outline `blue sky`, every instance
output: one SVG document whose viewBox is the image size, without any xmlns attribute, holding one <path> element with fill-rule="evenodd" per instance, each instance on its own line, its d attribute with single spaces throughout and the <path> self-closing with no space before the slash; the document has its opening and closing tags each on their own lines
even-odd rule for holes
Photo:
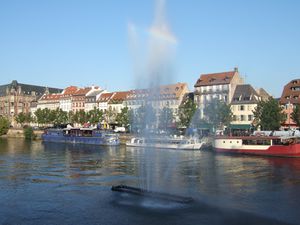
<svg viewBox="0 0 300 225">
<path fill-rule="evenodd" d="M 127 90 L 136 88 L 134 69 L 137 63 L 132 57 L 128 25 L 133 24 L 141 39 L 145 39 L 143 43 L 147 43 L 148 30 L 152 26 L 155 15 L 155 0 L 138 1 L 134 0 L 89 0 L 85 1 L 67 0 L 25 0 L 0 0 L 0 84 L 6 84 L 15 79 L 22 83 L 26 83 L 63 88 L 70 85 L 85 86 L 95 84 L 112 91 L 119 90 Z M 191 91 L 200 74 L 227 71 L 237 67 L 248 83 L 256 87 L 262 87 L 276 97 L 280 96 L 284 85 L 292 79 L 300 78 L 300 1 L 294 0 L 255 0 L 249 1 L 185 0 L 170 0 L 165 3 L 166 19 L 170 28 L 177 41 L 172 64 L 172 77 L 169 82 L 187 82 Z"/>
</svg>

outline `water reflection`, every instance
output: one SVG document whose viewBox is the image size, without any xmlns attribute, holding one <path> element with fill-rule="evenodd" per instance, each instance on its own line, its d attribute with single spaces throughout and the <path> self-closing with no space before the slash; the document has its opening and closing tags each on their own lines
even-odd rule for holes
<svg viewBox="0 0 300 225">
<path fill-rule="evenodd" d="M 36 142 L 27 142 L 22 140 L 8 139 L 0 139 L 0 203 L 7 204 L 6 199 L 13 199 L 13 203 L 21 210 L 24 210 L 24 203 L 32 202 L 36 214 L 41 215 L 38 206 L 52 214 L 57 214 L 57 208 L 76 202 L 78 208 L 85 208 L 87 203 L 91 207 L 107 207 L 107 198 L 111 198 L 112 194 L 109 190 L 112 185 L 125 184 L 133 186 L 137 186 L 140 182 L 141 177 L 148 180 L 155 189 L 162 192 L 179 194 L 192 197 L 204 204 L 236 209 L 293 223 L 299 219 L 298 214 L 300 191 L 300 159 L 293 159 L 227 155 L 216 154 L 212 152 L 190 151 L 179 151 L 163 149 L 152 149 L 117 147 L 107 147 Z M 126 203 L 131 204 L 139 200 L 134 201 L 123 196 L 123 198 L 114 201 L 120 207 Z M 149 208 L 158 203 L 140 202 L 143 207 Z M 151 172 L 145 171 L 144 167 Z M 10 210 L 8 213 L 13 214 Z"/>
</svg>

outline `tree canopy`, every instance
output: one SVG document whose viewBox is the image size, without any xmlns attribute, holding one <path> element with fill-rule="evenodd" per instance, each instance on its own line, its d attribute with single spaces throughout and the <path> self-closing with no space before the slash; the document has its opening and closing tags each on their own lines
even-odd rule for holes
<svg viewBox="0 0 300 225">
<path fill-rule="evenodd" d="M 213 127 L 215 129 L 218 127 L 229 126 L 229 125 L 232 120 L 233 115 L 229 105 L 228 105 L 224 102 L 220 100 L 215 98 L 216 99 L 212 99 L 212 101 L 208 103 L 206 107 L 204 109 L 204 114 L 206 119 L 208 123 L 210 123 Z"/>
<path fill-rule="evenodd" d="M 179 113 L 180 126 L 185 127 L 185 128 L 189 127 L 191 121 L 196 110 L 196 105 L 192 99 L 189 99 L 183 103 L 179 108 L 179 110 L 178 115 Z"/>
<path fill-rule="evenodd" d="M 295 106 L 294 104 L 293 112 L 291 113 L 291 117 L 294 122 L 295 122 L 297 126 L 300 126 L 300 104 L 296 104 Z"/>
<path fill-rule="evenodd" d="M 261 130 L 277 130 L 280 128 L 286 117 L 285 113 L 283 113 L 278 101 L 271 97 L 266 101 L 262 101 L 264 100 L 259 101 L 257 106 L 253 112 L 254 116 L 254 123 L 255 127 L 259 127 L 260 125 Z"/>
<path fill-rule="evenodd" d="M 0 136 L 5 135 L 3 134 L 7 134 L 10 124 L 9 120 L 6 118 L 0 115 Z"/>
</svg>

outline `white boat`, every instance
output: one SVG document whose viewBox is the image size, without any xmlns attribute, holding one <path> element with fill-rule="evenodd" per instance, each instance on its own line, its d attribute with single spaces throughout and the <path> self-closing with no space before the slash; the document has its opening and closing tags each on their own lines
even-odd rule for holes
<svg viewBox="0 0 300 225">
<path fill-rule="evenodd" d="M 156 148 L 177 149 L 189 149 L 193 150 L 194 149 L 198 149 L 199 150 L 204 144 L 205 143 L 197 138 L 190 138 L 182 137 L 176 138 L 172 137 L 172 138 L 168 137 L 162 138 L 154 138 L 136 137 L 132 137 L 131 140 L 126 143 L 126 146 L 137 147 L 145 147 Z"/>
</svg>

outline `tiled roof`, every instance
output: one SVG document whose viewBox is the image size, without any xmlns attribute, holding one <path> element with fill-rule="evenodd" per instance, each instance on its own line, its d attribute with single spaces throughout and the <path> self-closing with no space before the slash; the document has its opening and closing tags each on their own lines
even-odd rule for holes
<svg viewBox="0 0 300 225">
<path fill-rule="evenodd" d="M 61 98 L 62 94 L 50 94 L 42 96 L 40 100 L 59 100 Z"/>
<path fill-rule="evenodd" d="M 104 93 L 102 94 L 101 94 L 97 101 L 100 102 L 108 102 L 113 95 L 115 93 Z"/>
<path fill-rule="evenodd" d="M 80 95 L 85 95 L 93 88 L 89 87 L 85 87 L 87 88 L 81 88 L 74 93 L 75 96 Z"/>
<path fill-rule="evenodd" d="M 172 99 L 180 97 L 182 93 L 187 91 L 187 84 L 185 83 L 178 83 L 174 84 L 168 85 L 163 85 L 157 88 L 147 89 L 139 89 L 130 91 L 127 98 L 128 100 L 145 99 L 147 98 L 152 99 Z"/>
<path fill-rule="evenodd" d="M 234 76 L 236 74 L 237 70 L 233 70 L 235 71 L 223 72 L 219 73 L 203 74 L 199 78 L 194 86 L 195 87 L 205 86 L 216 85 L 225 84 L 229 84 Z"/>
<path fill-rule="evenodd" d="M 242 85 L 237 85 L 232 99 L 231 104 L 250 104 L 257 103 L 259 100 L 259 96 L 258 94 L 252 86 L 248 84 L 244 84 Z"/>
<path fill-rule="evenodd" d="M 300 79 L 296 79 L 289 82 L 289 83 L 285 85 L 280 99 L 280 104 L 289 104 L 287 103 L 296 104 L 300 104 Z"/>
<path fill-rule="evenodd" d="M 115 92 L 113 96 L 111 97 L 110 102 L 111 103 L 117 103 L 122 102 L 127 99 L 127 96 L 132 92 L 128 91 L 123 91 L 125 92 Z"/>
<path fill-rule="evenodd" d="M 70 86 L 66 88 L 65 88 L 62 94 L 65 95 L 71 95 L 75 93 L 76 91 L 77 93 L 78 87 L 74 86 Z"/>
</svg>

